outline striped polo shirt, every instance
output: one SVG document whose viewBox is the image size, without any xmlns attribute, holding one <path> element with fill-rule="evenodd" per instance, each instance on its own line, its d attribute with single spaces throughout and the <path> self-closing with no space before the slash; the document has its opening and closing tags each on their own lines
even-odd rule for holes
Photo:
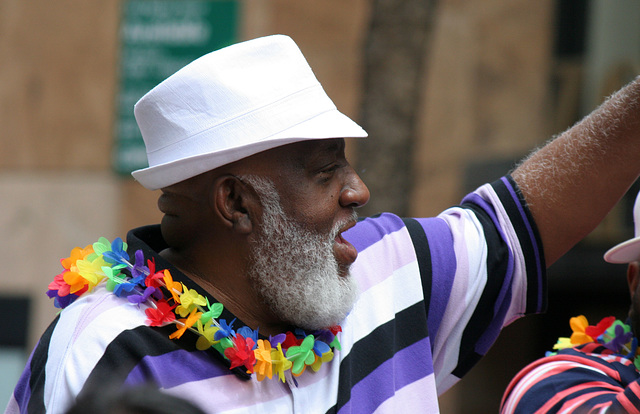
<svg viewBox="0 0 640 414">
<path fill-rule="evenodd" d="M 616 354 L 605 346 L 594 341 L 583 345 L 558 351 L 556 355 L 552 355 L 533 362 L 516 375 L 507 388 L 501 406 L 501 414 L 570 413 L 640 414 L 640 374 L 634 365 L 632 357 Z"/>
<path fill-rule="evenodd" d="M 452 386 L 490 349 L 502 327 L 524 314 L 539 312 L 546 308 L 546 283 L 542 249 L 534 222 L 512 178 L 505 177 L 491 184 L 486 184 L 464 198 L 461 203 L 432 218 L 403 218 L 387 213 L 364 219 L 343 235 L 360 252 L 351 270 L 360 287 L 360 297 L 342 324 L 341 350 L 336 350 L 333 361 L 323 364 L 318 372 L 308 370 L 296 378 L 287 373 L 285 383 L 273 379 L 260 382 L 239 369 L 229 370 L 229 363 L 214 350 L 202 351 L 195 349 L 196 336 L 188 332 L 176 341 L 167 337 L 175 328 L 145 326 L 144 304 L 139 307 L 113 295 L 100 286 L 65 308 L 43 335 L 30 358 L 6 412 L 63 412 L 81 391 L 94 390 L 107 383 L 131 385 L 152 381 L 165 392 L 187 399 L 209 413 L 356 413 L 439 412 L 437 396 Z M 204 294 L 205 290 L 186 277 L 157 254 L 166 247 L 158 225 L 131 230 L 127 238 L 130 254 L 141 248 L 147 257 L 154 257 L 158 268 L 169 268 L 174 279 Z M 225 310 L 220 319 L 232 320 L 234 316 Z"/>
</svg>

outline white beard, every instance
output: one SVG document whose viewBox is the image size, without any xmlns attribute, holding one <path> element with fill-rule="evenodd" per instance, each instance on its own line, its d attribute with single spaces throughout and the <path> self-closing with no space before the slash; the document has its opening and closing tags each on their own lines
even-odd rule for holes
<svg viewBox="0 0 640 414">
<path fill-rule="evenodd" d="M 243 176 L 242 180 L 251 184 L 260 197 L 263 208 L 263 221 L 251 250 L 251 263 L 249 274 L 255 290 L 276 315 L 284 321 L 305 329 L 312 330 L 326 328 L 339 324 L 353 307 L 358 295 L 358 287 L 356 282 L 350 275 L 340 276 L 339 267 L 333 251 L 334 238 L 346 223 L 337 223 L 329 236 L 313 233 L 286 217 L 280 203 L 279 196 L 273 184 L 268 180 L 253 176 Z"/>
</svg>

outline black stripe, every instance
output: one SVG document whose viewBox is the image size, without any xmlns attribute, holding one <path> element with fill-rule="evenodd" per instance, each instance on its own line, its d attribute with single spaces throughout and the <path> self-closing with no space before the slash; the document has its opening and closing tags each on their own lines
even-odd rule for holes
<svg viewBox="0 0 640 414">
<path fill-rule="evenodd" d="M 396 314 L 394 319 L 378 327 L 365 337 L 354 344 L 352 350 L 341 362 L 340 369 L 337 404 L 326 412 L 335 413 L 348 403 L 351 397 L 351 388 L 385 362 L 393 357 L 399 351 L 427 337 L 426 320 L 426 314 L 424 302 L 419 302 Z"/>
<path fill-rule="evenodd" d="M 461 207 L 473 211 L 482 226 L 485 239 L 488 247 L 487 252 L 487 281 L 481 297 L 475 310 L 464 330 L 461 341 L 458 364 L 452 373 L 460 378 L 464 375 L 477 363 L 481 356 L 475 352 L 475 345 L 493 320 L 496 301 L 504 281 L 504 277 L 507 271 L 507 259 L 509 252 L 507 246 L 487 212 L 475 204 L 466 204 Z"/>
<path fill-rule="evenodd" d="M 543 246 L 541 240 L 537 227 L 525 200 L 520 190 L 517 185 L 509 175 L 507 179 L 515 191 L 520 204 L 523 208 L 526 219 L 531 228 L 538 250 L 540 261 L 536 261 L 534 247 L 531 237 L 531 233 L 527 228 L 518 205 L 506 185 L 501 181 L 497 181 L 492 184 L 504 207 L 511 220 L 524 254 L 527 278 L 527 283 L 530 288 L 527 289 L 527 306 L 525 311 L 527 314 L 546 311 L 547 307 L 547 293 L 546 270 Z M 543 293 L 540 309 L 538 309 L 538 293 L 541 289 Z M 542 285 L 539 287 L 538 274 L 540 272 Z"/>
<path fill-rule="evenodd" d="M 46 413 L 44 401 L 44 390 L 46 378 L 46 366 L 50 342 L 52 334 L 59 320 L 59 316 L 57 316 L 42 335 L 36 348 L 33 353 L 30 365 L 30 373 L 29 386 L 31 395 L 27 405 L 27 412 L 32 413 Z"/>
<path fill-rule="evenodd" d="M 428 312 L 432 290 L 432 263 L 429 245 L 424 229 L 418 222 L 417 220 L 409 218 L 404 218 L 403 221 L 408 231 L 414 247 L 419 268 L 425 305 L 425 310 Z"/>
<path fill-rule="evenodd" d="M 144 326 L 140 326 L 134 329 L 124 331 L 115 338 L 108 346 L 86 381 L 81 394 L 85 392 L 93 392 L 106 384 L 122 384 L 130 373 L 140 362 L 146 356 L 157 356 L 169 353 L 179 349 L 183 349 L 190 352 L 207 352 L 210 357 L 217 360 L 226 367 L 230 366 L 229 361 L 211 347 L 206 351 L 200 351 L 195 348 L 198 335 L 188 330 L 180 339 L 169 340 L 168 337 L 175 327 L 167 326 L 159 328 Z M 251 377 L 244 371 L 237 368 L 232 371 L 239 377 L 246 380 Z"/>
</svg>

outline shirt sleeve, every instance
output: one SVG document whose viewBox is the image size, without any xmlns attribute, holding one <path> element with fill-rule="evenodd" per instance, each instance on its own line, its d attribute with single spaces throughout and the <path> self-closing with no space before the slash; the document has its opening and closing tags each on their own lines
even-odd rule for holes
<svg viewBox="0 0 640 414">
<path fill-rule="evenodd" d="M 638 372 L 631 361 L 620 356 L 599 354 L 595 352 L 585 352 L 579 349 L 562 350 L 559 354 L 540 359 L 525 367 L 510 383 L 504 395 L 501 405 L 501 414 L 562 413 L 640 413 L 640 381 Z"/>
</svg>

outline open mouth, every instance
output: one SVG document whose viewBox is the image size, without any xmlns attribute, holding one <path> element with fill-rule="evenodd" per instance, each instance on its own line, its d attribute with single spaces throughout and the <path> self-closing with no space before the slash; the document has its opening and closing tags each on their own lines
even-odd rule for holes
<svg viewBox="0 0 640 414">
<path fill-rule="evenodd" d="M 347 268 L 356 260 L 358 253 L 355 247 L 345 239 L 342 235 L 343 233 L 355 225 L 355 221 L 351 220 L 345 225 L 341 226 L 339 230 L 333 240 L 334 240 L 333 248 L 336 259 L 341 267 Z"/>
</svg>

